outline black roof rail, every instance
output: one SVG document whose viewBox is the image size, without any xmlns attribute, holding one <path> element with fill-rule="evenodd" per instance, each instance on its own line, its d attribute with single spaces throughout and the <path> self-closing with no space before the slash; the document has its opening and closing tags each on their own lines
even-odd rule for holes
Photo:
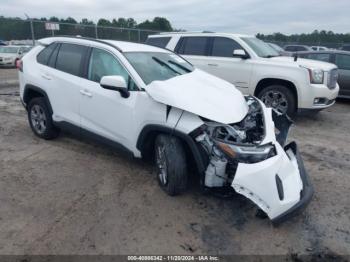
<svg viewBox="0 0 350 262">
<path fill-rule="evenodd" d="M 108 42 L 105 42 L 105 41 L 94 38 L 78 36 L 63 35 L 59 35 L 57 36 L 47 37 L 50 38 L 61 38 L 59 37 L 67 38 L 80 39 L 92 41 L 99 43 L 105 44 L 116 49 L 120 52 L 123 53 L 123 51 L 118 47 Z"/>
</svg>

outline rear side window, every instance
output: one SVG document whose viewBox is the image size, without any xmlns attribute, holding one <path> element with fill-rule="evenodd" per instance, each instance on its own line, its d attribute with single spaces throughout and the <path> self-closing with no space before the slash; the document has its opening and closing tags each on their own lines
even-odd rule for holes
<svg viewBox="0 0 350 262">
<path fill-rule="evenodd" d="M 55 43 L 53 43 L 43 49 L 37 56 L 37 62 L 44 65 L 47 65 L 51 55 L 53 51 L 57 46 L 59 44 Z"/>
<path fill-rule="evenodd" d="M 327 62 L 331 61 L 330 60 L 330 54 L 309 54 L 307 57 L 310 59 L 322 61 Z"/>
<path fill-rule="evenodd" d="M 184 37 L 180 39 L 179 45 L 180 45 L 177 49 L 178 54 L 190 55 L 194 55 L 205 56 L 207 52 L 208 39 L 210 39 L 207 37 Z"/>
<path fill-rule="evenodd" d="M 307 51 L 307 48 L 306 48 L 302 46 L 298 46 L 294 49 L 297 51 Z"/>
<path fill-rule="evenodd" d="M 349 55 L 337 54 L 336 56 L 336 60 L 335 62 L 339 69 L 348 70 L 350 70 L 350 57 Z"/>
<path fill-rule="evenodd" d="M 212 52 L 211 53 L 212 56 L 221 57 L 232 57 L 233 55 L 233 51 L 237 49 L 242 49 L 242 47 L 235 41 L 234 40 L 222 37 L 215 37 L 213 40 Z"/>
<path fill-rule="evenodd" d="M 170 39 L 170 37 L 151 37 L 153 38 L 149 38 L 146 40 L 146 44 L 162 48 L 165 48 L 168 43 L 169 43 Z"/>
<path fill-rule="evenodd" d="M 285 51 L 295 51 L 296 50 L 294 46 L 287 46 L 286 48 L 285 46 Z"/>
<path fill-rule="evenodd" d="M 73 44 L 67 44 L 63 44 L 62 43 L 58 53 L 56 63 L 56 69 L 73 75 L 80 76 L 81 74 L 81 66 L 82 62 L 87 50 L 87 47 L 82 46 Z"/>
<path fill-rule="evenodd" d="M 59 48 L 59 46 L 61 45 L 57 44 L 50 56 L 49 61 L 48 59 L 48 64 L 46 64 L 50 67 L 53 67 L 54 69 L 56 61 Z"/>
</svg>

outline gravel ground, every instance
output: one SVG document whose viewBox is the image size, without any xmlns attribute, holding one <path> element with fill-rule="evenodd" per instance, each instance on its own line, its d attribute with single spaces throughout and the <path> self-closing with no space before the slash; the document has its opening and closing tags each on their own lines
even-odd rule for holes
<svg viewBox="0 0 350 262">
<path fill-rule="evenodd" d="M 302 156 L 315 188 L 314 198 L 306 210 L 300 215 L 275 228 L 268 220 L 255 217 L 255 206 L 239 194 L 227 199 L 201 195 L 197 187 L 193 186 L 183 196 L 171 197 L 164 194 L 157 184 L 152 166 L 140 160 L 130 159 L 120 153 L 94 143 L 83 141 L 68 134 L 63 134 L 55 141 L 43 141 L 34 136 L 27 123 L 26 114 L 17 96 L 3 94 L 16 92 L 18 88 L 1 86 L 0 91 L 0 164 L 0 254 L 209 254 L 289 254 L 293 257 L 303 254 L 309 254 L 319 258 L 329 254 L 333 256 L 350 254 L 350 135 L 350 101 L 338 101 L 336 105 L 314 116 L 299 116 L 289 138 L 297 140 Z M 13 71 L 1 71 L 8 77 Z"/>
<path fill-rule="evenodd" d="M 1 68 L 0 66 L 0 87 L 7 87 L 9 86 L 18 85 L 17 70 L 9 68 Z"/>
</svg>

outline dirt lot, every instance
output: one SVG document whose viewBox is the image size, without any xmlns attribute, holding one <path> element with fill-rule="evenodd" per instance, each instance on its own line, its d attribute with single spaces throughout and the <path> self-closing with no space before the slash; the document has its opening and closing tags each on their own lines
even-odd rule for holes
<svg viewBox="0 0 350 262">
<path fill-rule="evenodd" d="M 158 186 L 151 166 L 139 160 L 129 159 L 119 152 L 63 134 L 55 141 L 43 141 L 34 136 L 27 123 L 26 114 L 17 96 L 8 94 L 17 91 L 18 87 L 1 86 L 0 91 L 0 195 L 1 202 L 0 221 L 0 254 L 187 254 L 309 254 L 318 255 L 326 253 L 337 255 L 350 253 L 350 102 L 338 101 L 336 105 L 314 116 L 298 117 L 290 137 L 298 142 L 307 169 L 316 188 L 313 200 L 304 213 L 276 228 L 271 225 L 268 219 L 255 218 L 255 206 L 238 195 L 228 199 L 201 195 L 196 187 L 192 188 L 184 195 L 172 198 L 164 194 Z M 14 75 L 12 70 L 0 70 L 2 80 Z"/>
</svg>

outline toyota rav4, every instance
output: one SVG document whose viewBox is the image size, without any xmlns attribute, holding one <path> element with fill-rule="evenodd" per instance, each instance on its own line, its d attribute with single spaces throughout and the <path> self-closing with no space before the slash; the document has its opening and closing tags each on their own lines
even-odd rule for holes
<svg viewBox="0 0 350 262">
<path fill-rule="evenodd" d="M 117 41 L 62 37 L 53 37 L 40 40 L 40 45 L 27 54 L 19 64 L 20 97 L 28 113 L 29 124 L 34 134 L 41 138 L 50 139 L 56 138 L 61 129 L 67 128 L 122 148 L 135 157 L 150 157 L 154 160 L 157 172 L 157 178 L 162 189 L 171 196 L 185 191 L 188 181 L 188 168 L 193 165 L 198 172 L 201 184 L 205 188 L 229 188 L 250 199 L 275 223 L 280 222 L 294 214 L 308 203 L 312 196 L 313 191 L 295 142 L 285 144 L 291 122 L 287 117 L 266 106 L 259 100 L 251 96 L 244 96 L 231 84 L 196 68 L 179 56 L 167 50 L 146 45 Z"/>
</svg>

